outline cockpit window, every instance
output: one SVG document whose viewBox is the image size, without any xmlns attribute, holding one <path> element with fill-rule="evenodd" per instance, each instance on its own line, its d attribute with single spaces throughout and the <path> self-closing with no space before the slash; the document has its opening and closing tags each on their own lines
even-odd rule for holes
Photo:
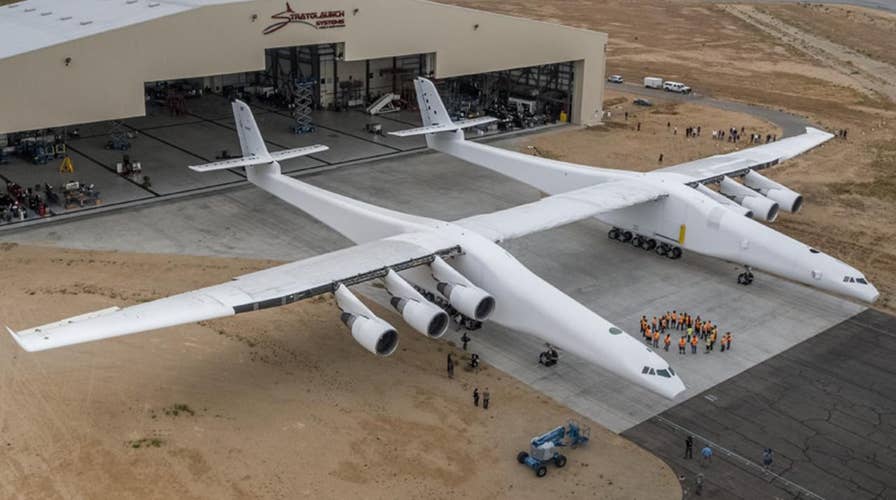
<svg viewBox="0 0 896 500">
<path fill-rule="evenodd" d="M 668 366 L 668 370 L 674 377 L 675 373 L 671 366 L 669 368 Z"/>
<path fill-rule="evenodd" d="M 846 275 L 843 279 L 844 284 L 845 283 L 857 283 L 865 285 L 869 284 L 865 278 L 858 278 L 847 276 Z"/>
<path fill-rule="evenodd" d="M 669 372 L 665 369 L 660 369 L 656 371 L 658 375 L 666 378 L 670 378 L 671 376 Z"/>
<path fill-rule="evenodd" d="M 650 368 L 649 370 L 649 374 L 651 375 L 655 375 L 655 372 L 653 368 Z"/>
<path fill-rule="evenodd" d="M 647 374 L 649 371 L 650 370 L 649 367 L 645 366 L 642 370 L 642 374 Z"/>
</svg>

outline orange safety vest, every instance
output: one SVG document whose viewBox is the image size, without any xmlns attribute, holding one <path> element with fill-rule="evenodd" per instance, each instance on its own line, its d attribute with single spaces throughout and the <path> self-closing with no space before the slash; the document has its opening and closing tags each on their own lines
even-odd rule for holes
<svg viewBox="0 0 896 500">
<path fill-rule="evenodd" d="M 664 344 L 667 345 L 671 344 L 671 337 L 668 335 L 667 335 L 664 340 Z"/>
<path fill-rule="evenodd" d="M 698 344 L 698 340 L 697 336 L 693 336 L 691 339 L 691 344 L 692 346 L 696 346 Z"/>
<path fill-rule="evenodd" d="M 653 337 L 654 340 L 657 341 L 659 340 L 660 336 L 660 335 L 659 331 L 655 331 Z"/>
<path fill-rule="evenodd" d="M 682 348 L 686 346 L 686 341 L 684 337 L 680 337 L 679 343 L 679 347 L 683 347 Z"/>
</svg>

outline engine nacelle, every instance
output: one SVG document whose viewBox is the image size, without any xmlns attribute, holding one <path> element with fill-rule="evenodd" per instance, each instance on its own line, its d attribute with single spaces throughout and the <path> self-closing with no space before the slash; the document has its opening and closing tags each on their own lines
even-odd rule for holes
<svg viewBox="0 0 896 500">
<path fill-rule="evenodd" d="M 736 182 L 728 177 L 724 177 L 720 184 L 720 192 L 725 195 L 733 199 L 742 206 L 752 211 L 752 218 L 772 222 L 776 219 L 779 208 L 778 203 L 751 189 Z"/>
<path fill-rule="evenodd" d="M 781 209 L 793 213 L 797 212 L 801 207 L 803 200 L 802 195 L 794 191 L 781 184 L 769 179 L 754 171 L 750 171 L 744 177 L 744 184 L 778 203 Z"/>
<path fill-rule="evenodd" d="M 398 344 L 398 335 L 396 330 L 388 323 L 375 315 L 353 294 L 341 283 L 334 292 L 338 306 L 342 311 L 341 320 L 351 331 L 353 338 L 367 350 L 379 356 L 388 356 L 394 352 Z"/>
<path fill-rule="evenodd" d="M 430 265 L 434 278 L 437 282 L 437 291 L 450 302 L 453 307 L 466 316 L 478 321 L 483 321 L 489 317 L 494 310 L 496 302 L 494 298 L 487 292 L 476 286 L 437 256 Z"/>
<path fill-rule="evenodd" d="M 698 184 L 696 188 L 698 191 L 722 205 L 726 208 L 740 215 L 748 217 L 754 216 L 751 210 L 734 202 L 722 195 L 708 188 L 704 185 Z"/>
<path fill-rule="evenodd" d="M 447 313 L 440 308 L 426 300 L 417 290 L 400 276 L 391 269 L 384 279 L 387 291 L 392 295 L 390 303 L 402 316 L 406 323 L 419 332 L 431 338 L 438 338 L 444 335 L 448 328 L 450 319 Z"/>
</svg>

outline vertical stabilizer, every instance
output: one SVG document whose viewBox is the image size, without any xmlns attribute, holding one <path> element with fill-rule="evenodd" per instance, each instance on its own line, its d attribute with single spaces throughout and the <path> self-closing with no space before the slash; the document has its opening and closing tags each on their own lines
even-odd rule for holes
<svg viewBox="0 0 896 500">
<path fill-rule="evenodd" d="M 247 104 L 239 100 L 234 100 L 232 103 L 236 127 L 238 134 L 243 157 L 249 158 L 250 157 L 267 158 L 270 156 L 263 140 L 252 113 Z"/>
<path fill-rule="evenodd" d="M 452 122 L 433 82 L 425 78 L 419 77 L 414 80 L 418 103 L 424 127 L 444 125 L 451 125 Z"/>
</svg>

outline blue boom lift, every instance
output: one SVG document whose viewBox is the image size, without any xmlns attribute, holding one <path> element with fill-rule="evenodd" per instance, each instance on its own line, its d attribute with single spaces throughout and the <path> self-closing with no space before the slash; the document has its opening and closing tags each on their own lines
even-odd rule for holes
<svg viewBox="0 0 896 500">
<path fill-rule="evenodd" d="M 582 426 L 575 421 L 569 420 L 566 427 L 560 426 L 542 435 L 532 438 L 529 452 L 521 451 L 517 456 L 518 462 L 530 467 L 538 477 L 544 477 L 547 472 L 546 464 L 552 461 L 557 468 L 565 467 L 567 460 L 566 456 L 559 452 L 560 447 L 568 446 L 574 448 L 587 443 L 590 437 L 590 428 Z"/>
</svg>

